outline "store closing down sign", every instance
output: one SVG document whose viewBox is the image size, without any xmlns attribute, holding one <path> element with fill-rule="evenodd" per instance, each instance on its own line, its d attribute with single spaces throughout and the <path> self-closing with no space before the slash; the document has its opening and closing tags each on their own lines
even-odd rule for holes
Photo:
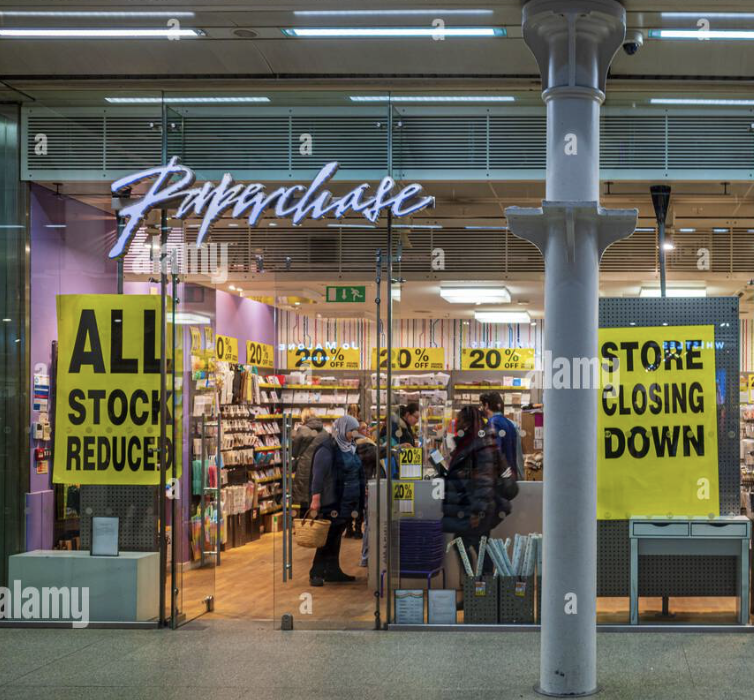
<svg viewBox="0 0 754 700">
<path fill-rule="evenodd" d="M 358 348 L 329 346 L 316 346 L 315 348 L 303 347 L 288 349 L 287 356 L 287 369 L 312 369 L 335 370 L 359 370 L 361 364 L 360 360 L 361 354 Z"/>
<path fill-rule="evenodd" d="M 274 349 L 272 345 L 261 343 L 254 341 L 247 341 L 246 346 L 246 363 L 248 364 L 266 368 L 274 368 Z"/>
<path fill-rule="evenodd" d="M 635 516 L 698 516 L 719 515 L 718 478 L 717 401 L 714 326 L 599 329 L 599 342 L 602 365 L 598 419 L 598 519 L 623 520 Z"/>
<path fill-rule="evenodd" d="M 535 354 L 533 348 L 469 349 L 464 347 L 461 352 L 461 370 L 497 370 L 533 370 L 535 366 Z"/>
<path fill-rule="evenodd" d="M 160 482 L 158 451 L 160 428 L 160 411 L 159 298 L 149 295 L 63 295 L 57 297 L 58 349 L 54 483 L 154 485 Z M 173 422 L 171 393 L 167 392 L 168 436 Z M 177 472 L 180 477 L 180 450 L 176 450 Z M 180 417 L 176 415 L 176 432 L 180 425 Z M 168 448 L 168 463 L 172 451 Z"/>
<path fill-rule="evenodd" d="M 392 348 L 392 369 L 403 370 L 443 370 L 445 366 L 445 355 L 444 348 L 405 347 L 407 348 Z M 387 369 L 387 349 L 383 348 L 380 352 L 380 369 Z M 372 352 L 372 370 L 377 369 L 377 351 L 375 347 Z"/>
<path fill-rule="evenodd" d="M 228 336 L 217 334 L 215 342 L 216 352 L 216 359 L 219 361 L 223 361 L 231 363 L 238 363 L 239 359 L 238 343 L 238 339 Z"/>
<path fill-rule="evenodd" d="M 263 184 L 255 183 L 247 185 L 235 184 L 231 173 L 225 173 L 217 186 L 208 181 L 201 187 L 191 188 L 197 178 L 193 170 L 179 163 L 178 157 L 173 156 L 167 165 L 152 168 L 121 178 L 112 184 L 111 191 L 116 195 L 142 181 L 155 178 L 144 197 L 121 209 L 120 213 L 126 222 L 116 243 L 109 253 L 110 259 L 126 254 L 133 237 L 150 211 L 180 201 L 172 218 L 181 220 L 190 217 L 201 217 L 202 221 L 197 233 L 196 246 L 201 245 L 212 223 L 228 211 L 233 219 L 247 218 L 249 226 L 255 226 L 266 211 L 274 206 L 275 217 L 290 218 L 295 226 L 307 218 L 318 220 L 330 213 L 339 219 L 350 212 L 361 215 L 372 223 L 376 222 L 383 210 L 390 209 L 393 217 L 404 217 L 434 205 L 434 197 L 420 197 L 423 189 L 419 184 L 410 184 L 391 196 L 396 183 L 391 177 L 384 177 L 376 188 L 372 197 L 366 197 L 370 185 L 362 183 L 341 197 L 333 198 L 331 192 L 322 188 L 335 174 L 339 166 L 336 161 L 325 164 L 309 186 L 297 185 L 278 188 L 267 194 Z"/>
</svg>

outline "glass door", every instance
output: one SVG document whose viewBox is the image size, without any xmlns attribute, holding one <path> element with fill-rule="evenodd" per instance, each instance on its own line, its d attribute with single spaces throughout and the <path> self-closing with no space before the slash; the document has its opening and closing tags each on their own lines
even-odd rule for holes
<svg viewBox="0 0 754 700">
<path fill-rule="evenodd" d="M 167 322 L 166 340 L 168 357 L 176 359 L 167 366 L 167 383 L 168 408 L 167 435 L 172 454 L 166 476 L 164 493 L 166 532 L 166 614 L 174 628 L 215 609 L 215 569 L 221 562 L 224 527 L 222 495 L 222 456 L 223 422 L 218 406 L 218 395 L 215 308 L 200 279 L 195 284 L 180 280 L 188 273 L 187 263 L 203 254 L 192 241 L 186 224 L 172 218 L 173 211 L 161 211 L 158 234 L 152 238 L 153 272 L 161 272 L 158 292 L 165 295 L 163 306 Z M 163 162 L 168 162 L 173 155 L 183 158 L 183 135 L 184 113 L 163 104 L 161 126 Z"/>
</svg>

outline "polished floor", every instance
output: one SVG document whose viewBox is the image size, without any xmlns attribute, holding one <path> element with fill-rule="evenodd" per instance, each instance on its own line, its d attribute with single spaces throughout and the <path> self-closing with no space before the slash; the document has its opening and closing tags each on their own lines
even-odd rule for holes
<svg viewBox="0 0 754 700">
<path fill-rule="evenodd" d="M 367 587 L 367 569 L 359 566 L 362 540 L 343 538 L 341 549 L 341 567 L 347 573 L 356 576 L 356 581 L 351 583 L 327 584 L 317 588 L 310 587 L 308 574 L 315 550 L 293 546 L 292 577 L 284 584 L 282 574 L 282 534 L 270 533 L 251 543 L 222 552 L 220 568 L 189 569 L 182 574 L 182 610 L 190 620 L 205 611 L 204 599 L 209 595 L 214 595 L 215 605 L 212 617 L 218 619 L 234 619 L 279 622 L 283 614 L 292 614 L 298 625 L 343 628 L 367 628 L 374 625 L 374 597 Z"/>
<path fill-rule="evenodd" d="M 111 700 L 284 700 L 291 697 L 312 700 L 514 700 L 540 698 L 531 690 L 538 679 L 540 634 L 534 633 L 276 631 L 245 622 L 202 618 L 174 632 L 163 630 L 45 630 L 0 628 L 0 699 Z M 600 634 L 597 650 L 601 700 L 750 700 L 754 683 L 754 634 Z"/>
<path fill-rule="evenodd" d="M 217 568 L 191 569 L 183 573 L 180 587 L 181 608 L 189 621 L 206 612 L 205 597 L 214 596 L 214 610 L 210 618 L 267 622 L 271 627 L 278 625 L 283 614 L 292 613 L 296 626 L 344 629 L 371 628 L 374 624 L 375 597 L 367 586 L 367 570 L 358 566 L 362 540 L 342 539 L 341 567 L 358 578 L 354 583 L 326 585 L 320 588 L 312 588 L 309 584 L 308 573 L 313 555 L 312 551 L 294 545 L 292 579 L 284 583 L 282 579 L 282 534 L 272 532 L 249 544 L 223 552 L 221 566 Z M 736 624 L 736 598 L 674 598 L 670 600 L 670 616 L 662 616 L 662 600 L 658 598 L 641 598 L 640 603 L 641 622 L 656 624 Z M 627 624 L 629 617 L 629 598 L 599 598 L 598 603 L 598 621 L 603 624 Z"/>
</svg>

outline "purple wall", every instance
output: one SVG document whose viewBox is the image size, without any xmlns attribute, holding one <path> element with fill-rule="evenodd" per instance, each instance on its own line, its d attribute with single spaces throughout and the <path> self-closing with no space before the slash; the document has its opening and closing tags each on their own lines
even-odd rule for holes
<svg viewBox="0 0 754 700">
<path fill-rule="evenodd" d="M 64 196 L 59 197 L 44 187 L 32 184 L 30 196 L 30 332 L 31 382 L 37 365 L 44 365 L 44 371 L 49 374 L 51 359 L 51 342 L 57 339 L 56 296 L 60 294 L 97 293 L 114 293 L 118 290 L 116 264 L 106 256 L 115 232 L 115 219 L 107 213 Z M 31 471 L 28 501 L 27 549 L 52 548 L 54 515 L 51 498 L 41 494 L 51 489 L 50 474 L 37 475 L 32 451 L 36 447 L 50 447 L 52 443 L 43 443 L 32 438 L 30 448 Z M 32 410 L 31 420 L 35 421 L 39 414 Z"/>
<path fill-rule="evenodd" d="M 251 340 L 275 346 L 274 310 L 271 306 L 219 290 L 216 293 L 216 333 L 233 337 L 239 339 L 239 363 L 246 363 L 246 341 Z"/>
</svg>

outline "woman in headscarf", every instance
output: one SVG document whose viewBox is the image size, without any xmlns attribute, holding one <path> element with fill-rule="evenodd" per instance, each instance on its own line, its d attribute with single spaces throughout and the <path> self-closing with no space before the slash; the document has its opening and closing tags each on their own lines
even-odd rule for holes
<svg viewBox="0 0 754 700">
<path fill-rule="evenodd" d="M 345 574 L 340 568 L 339 557 L 342 535 L 349 521 L 360 513 L 364 506 L 365 477 L 361 461 L 356 453 L 355 440 L 358 436 L 359 422 L 352 416 L 345 415 L 334 421 L 331 439 L 323 442 L 315 452 L 312 467 L 311 499 L 310 508 L 314 517 L 318 512 L 331 521 L 325 545 L 317 549 L 310 572 L 310 585 L 322 586 L 324 582 L 343 582 L 354 581 L 356 577 Z"/>
</svg>

